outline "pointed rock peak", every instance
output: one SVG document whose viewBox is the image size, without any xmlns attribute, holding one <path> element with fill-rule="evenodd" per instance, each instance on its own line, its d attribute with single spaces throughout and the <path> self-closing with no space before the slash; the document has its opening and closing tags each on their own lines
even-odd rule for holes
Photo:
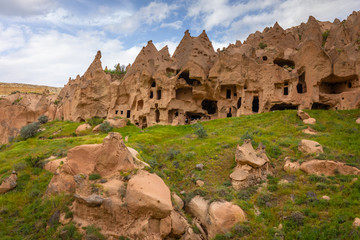
<svg viewBox="0 0 360 240">
<path fill-rule="evenodd" d="M 168 46 L 167 45 L 163 47 L 159 52 L 161 55 L 169 55 L 170 57 Z"/>
<path fill-rule="evenodd" d="M 311 16 L 309 16 L 307 24 L 308 23 L 318 23 L 315 17 Z"/>
<path fill-rule="evenodd" d="M 187 29 L 184 33 L 184 38 L 186 36 L 191 37 L 189 30 Z"/>
<path fill-rule="evenodd" d="M 102 56 L 101 57 L 101 52 L 102 51 L 98 50 L 96 56 L 95 57 L 95 61 L 96 59 L 100 60 Z"/>
<path fill-rule="evenodd" d="M 280 26 L 278 22 L 276 22 L 273 27 L 273 29 L 278 30 L 284 31 L 282 27 Z"/>
<path fill-rule="evenodd" d="M 154 51 L 158 52 L 156 51 L 158 51 L 154 44 L 153 44 L 152 40 L 149 40 L 145 48 L 143 48 L 143 50 Z"/>
<path fill-rule="evenodd" d="M 93 75 L 91 74 L 94 72 L 103 72 L 102 64 L 100 58 L 101 60 L 101 51 L 98 51 L 93 61 L 88 68 L 84 75 L 85 78 L 88 79 L 92 78 Z"/>
<path fill-rule="evenodd" d="M 337 18 L 336 17 L 333 23 L 336 24 L 340 24 L 342 22 Z"/>
</svg>

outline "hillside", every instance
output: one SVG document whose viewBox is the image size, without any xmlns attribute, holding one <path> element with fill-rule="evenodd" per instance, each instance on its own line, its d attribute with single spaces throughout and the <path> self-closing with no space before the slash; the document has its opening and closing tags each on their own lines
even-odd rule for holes
<svg viewBox="0 0 360 240">
<path fill-rule="evenodd" d="M 58 94 L 61 90 L 61 88 L 45 86 L 27 84 L 13 83 L 4 83 L 0 82 L 0 97 L 9 95 L 15 92 L 30 93 L 34 93 L 41 94 L 45 91 L 43 90 L 48 90 L 50 94 Z"/>
<path fill-rule="evenodd" d="M 318 135 L 307 135 L 301 131 L 307 127 L 297 116 L 294 110 L 279 111 L 201 122 L 208 136 L 201 139 L 196 135 L 194 125 L 172 126 L 158 125 L 141 130 L 133 125 L 113 130 L 129 137 L 125 144 L 137 150 L 143 160 L 151 166 L 148 170 L 160 176 L 172 192 L 177 193 L 187 205 L 192 197 L 199 194 L 212 202 L 221 199 L 231 202 L 241 207 L 245 212 L 247 220 L 234 228 L 231 232 L 225 235 L 218 235 L 215 239 L 283 239 L 360 239 L 360 229 L 351 227 L 355 217 L 360 217 L 360 181 L 358 177 L 338 174 L 331 176 L 308 175 L 301 171 L 289 174 L 282 169 L 287 156 L 294 161 L 303 162 L 314 158 L 340 161 L 352 166 L 360 168 L 360 125 L 355 123 L 360 114 L 360 109 L 335 111 L 311 110 L 306 111 L 317 121 L 312 127 Z M 0 182 L 16 170 L 18 174 L 17 187 L 13 190 L 0 196 L 0 239 L 80 239 L 80 233 L 70 224 L 64 226 L 51 219 L 58 210 L 73 219 L 69 207 L 75 199 L 70 196 L 61 195 L 47 196 L 45 192 L 53 174 L 39 167 L 32 167 L 28 157 L 43 159 L 53 156 L 57 158 L 64 157 L 70 148 L 84 144 L 101 143 L 107 134 L 95 134 L 89 129 L 78 136 L 74 133 L 80 123 L 68 121 L 52 121 L 41 126 L 42 131 L 33 138 L 26 140 L 18 139 L 10 143 L 2 145 L 0 149 Z M 244 139 L 251 139 L 254 148 L 262 144 L 270 161 L 272 175 L 268 175 L 264 183 L 236 191 L 232 188 L 229 176 L 236 165 L 234 157 L 237 144 L 242 145 Z M 323 146 L 325 152 L 319 155 L 305 154 L 297 149 L 301 139 L 315 140 Z M 96 235 L 98 239 L 104 239 L 96 227 L 81 230 L 86 236 Z M 179 211 L 184 213 L 191 226 L 192 216 L 184 210 Z M 195 169 L 196 164 L 204 164 L 204 168 L 201 172 Z M 197 180 L 203 180 L 204 186 L 198 188 L 195 184 Z M 330 200 L 321 199 L 323 195 L 329 196 Z M 195 232 L 197 227 L 192 225 Z"/>
</svg>

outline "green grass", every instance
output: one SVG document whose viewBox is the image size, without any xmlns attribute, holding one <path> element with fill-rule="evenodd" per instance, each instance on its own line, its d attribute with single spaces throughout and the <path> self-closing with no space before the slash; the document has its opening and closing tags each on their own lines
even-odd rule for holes
<svg viewBox="0 0 360 240">
<path fill-rule="evenodd" d="M 235 118 L 220 119 L 201 123 L 208 136 L 199 138 L 193 126 L 154 126 L 142 130 L 134 126 L 130 126 L 112 130 L 130 138 L 127 145 L 136 149 L 144 160 L 154 168 L 150 169 L 164 179 L 167 185 L 181 197 L 188 200 L 194 195 L 199 194 L 212 201 L 222 199 L 238 204 L 246 213 L 249 221 L 223 236 L 218 236 L 218 239 L 236 239 L 243 236 L 249 239 L 277 239 L 284 235 L 286 239 L 357 239 L 360 233 L 357 229 L 352 229 L 351 224 L 355 216 L 360 217 L 360 181 L 351 182 L 352 177 L 337 176 L 333 177 L 307 176 L 303 173 L 287 174 L 282 170 L 285 156 L 302 161 L 315 158 L 315 156 L 303 154 L 296 149 L 302 138 L 318 141 L 324 148 L 324 153 L 316 158 L 341 161 L 360 168 L 360 126 L 354 122 L 360 114 L 359 110 L 331 111 L 315 110 L 307 111 L 318 122 L 312 127 L 320 133 L 316 136 L 306 135 L 300 132 L 307 127 L 296 117 L 296 111 L 278 111 Z M 44 170 L 26 165 L 26 157 L 48 156 L 53 155 L 60 157 L 65 156 L 70 148 L 84 144 L 101 143 L 106 134 L 94 134 L 89 130 L 81 136 L 75 136 L 75 130 L 81 124 L 68 121 L 53 121 L 43 125 L 44 131 L 25 141 L 15 141 L 0 148 L 0 180 L 8 176 L 14 168 L 19 169 L 18 187 L 10 193 L 0 196 L 0 239 L 45 239 L 58 234 L 60 228 L 45 229 L 46 222 L 57 209 L 63 210 L 71 200 L 62 196 L 49 198 L 44 196 L 47 185 L 53 175 Z M 230 185 L 229 176 L 235 165 L 234 156 L 236 145 L 241 144 L 245 138 L 251 138 L 254 147 L 263 144 L 273 167 L 274 177 L 269 177 L 267 187 L 256 187 L 235 191 Z M 292 179 L 288 185 L 278 185 L 279 179 Z M 194 183 L 200 178 L 206 184 L 199 189 Z M 296 211 L 304 215 L 301 224 L 296 220 Z M 204 171 L 197 171 L 194 166 L 199 163 L 204 164 Z M 317 200 L 309 199 L 308 192 L 316 194 Z M 327 195 L 332 199 L 328 202 L 321 199 L 321 195 Z M 254 212 L 255 204 L 261 212 L 258 217 Z M 282 230 L 275 229 L 281 222 L 284 226 Z M 187 193 L 181 195 L 181 190 Z"/>
</svg>

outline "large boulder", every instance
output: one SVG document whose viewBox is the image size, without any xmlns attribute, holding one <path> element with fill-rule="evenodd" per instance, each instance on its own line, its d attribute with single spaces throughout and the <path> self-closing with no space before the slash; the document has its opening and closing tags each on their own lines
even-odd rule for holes
<svg viewBox="0 0 360 240">
<path fill-rule="evenodd" d="M 128 206 L 130 213 L 136 216 L 147 215 L 157 218 L 164 218 L 170 215 L 173 208 L 172 205 L 170 191 L 162 179 L 155 174 L 151 174 L 145 171 L 140 170 L 136 175 L 129 180 L 126 192 L 126 202 Z"/>
<path fill-rule="evenodd" d="M 2 182 L 0 186 L 0 194 L 3 194 L 13 189 L 17 186 L 17 174 L 14 170 L 11 175 Z"/>
<path fill-rule="evenodd" d="M 289 160 L 286 160 L 283 168 L 285 172 L 292 173 L 298 171 L 300 169 L 300 165 L 299 162 L 293 162 Z"/>
<path fill-rule="evenodd" d="M 241 147 L 238 144 L 235 155 L 235 159 L 238 164 L 247 164 L 253 167 L 257 168 L 262 166 L 266 163 L 270 161 L 269 160 L 264 150 L 265 149 L 259 148 L 255 151 L 253 147 L 252 146 L 251 141 L 250 139 L 246 139 Z"/>
<path fill-rule="evenodd" d="M 204 225 L 206 222 L 209 204 L 209 201 L 204 199 L 203 197 L 197 195 L 193 198 L 190 201 L 187 205 L 187 211 L 191 213 L 194 217 L 197 217 Z"/>
<path fill-rule="evenodd" d="M 207 229 L 209 240 L 216 236 L 216 234 L 224 234 L 230 230 L 237 223 L 245 221 L 246 217 L 244 211 L 240 207 L 229 202 L 214 202 L 210 204 L 208 213 L 209 215 L 209 220 L 207 225 Z"/>
<path fill-rule="evenodd" d="M 170 216 L 171 218 L 171 226 L 172 228 L 171 233 L 176 237 L 182 236 L 185 232 L 189 225 L 186 219 L 179 213 L 175 211 L 172 211 Z"/>
<path fill-rule="evenodd" d="M 311 160 L 309 161 L 303 162 L 300 167 L 300 169 L 308 174 L 314 174 L 319 175 L 332 176 L 336 174 L 349 175 L 358 175 L 360 174 L 360 170 L 359 169 L 355 167 L 349 166 L 341 162 L 337 162 L 328 160 Z"/>
<path fill-rule="evenodd" d="M 300 143 L 299 142 L 298 150 L 306 154 L 318 154 L 323 153 L 323 149 L 321 145 L 317 142 L 315 141 L 302 139 Z"/>
<path fill-rule="evenodd" d="M 297 116 L 302 120 L 309 119 L 310 117 L 311 116 L 307 113 L 301 110 L 298 110 L 297 112 Z"/>
<path fill-rule="evenodd" d="M 128 122 L 128 120 L 126 119 L 120 118 L 122 119 L 116 118 L 114 119 L 108 119 L 104 122 L 108 122 L 112 127 L 117 128 L 121 128 L 126 126 Z"/>
<path fill-rule="evenodd" d="M 82 124 L 78 126 L 75 132 L 77 133 L 75 134 L 78 134 L 86 130 L 91 129 L 91 125 L 90 125 L 86 123 L 84 124 Z"/>
</svg>

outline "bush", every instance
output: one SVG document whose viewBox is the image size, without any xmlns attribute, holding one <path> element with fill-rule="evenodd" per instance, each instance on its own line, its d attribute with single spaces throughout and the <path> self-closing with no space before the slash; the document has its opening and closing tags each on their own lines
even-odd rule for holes
<svg viewBox="0 0 360 240">
<path fill-rule="evenodd" d="M 87 123 L 94 127 L 95 126 L 99 125 L 99 124 L 103 123 L 104 120 L 101 118 L 96 116 L 94 117 L 93 117 L 87 120 Z"/>
<path fill-rule="evenodd" d="M 27 139 L 35 136 L 38 131 L 40 127 L 40 124 L 38 122 L 34 122 L 21 128 L 20 133 L 21 137 L 25 139 Z"/>
<path fill-rule="evenodd" d="M 64 226 L 60 232 L 59 237 L 60 239 L 65 240 L 80 240 L 82 239 L 82 235 L 78 232 L 74 224 L 73 223 L 69 223 L 71 224 Z"/>
<path fill-rule="evenodd" d="M 240 139 L 241 143 L 241 145 L 244 141 L 244 140 L 248 139 L 253 140 L 253 134 L 248 132 L 247 130 L 241 137 Z"/>
<path fill-rule="evenodd" d="M 267 44 L 262 42 L 259 43 L 259 48 L 261 49 L 265 49 L 267 46 Z"/>
<path fill-rule="evenodd" d="M 100 233 L 100 229 L 92 225 L 82 228 L 86 230 L 86 235 L 85 239 L 98 240 L 104 240 L 106 239 L 105 236 Z"/>
<path fill-rule="evenodd" d="M 204 138 L 208 136 L 207 132 L 204 128 L 202 124 L 198 123 L 197 123 L 193 125 L 194 130 L 195 128 L 194 134 L 195 134 L 200 138 Z"/>
<path fill-rule="evenodd" d="M 44 115 L 43 115 L 38 118 L 38 122 L 41 124 L 44 124 L 48 122 L 48 117 Z"/>
<path fill-rule="evenodd" d="M 44 162 L 42 161 L 47 157 L 45 156 L 39 156 L 31 157 L 33 156 L 29 156 L 24 159 L 27 164 L 31 167 L 37 168 L 41 168 L 42 167 Z"/>
<path fill-rule="evenodd" d="M 89 180 L 94 180 L 101 179 L 101 178 L 100 174 L 90 174 L 89 176 Z"/>
<path fill-rule="evenodd" d="M 100 127 L 100 131 L 104 133 L 106 133 L 110 132 L 113 128 L 108 122 L 103 122 L 105 123 L 101 123 Z"/>
</svg>

